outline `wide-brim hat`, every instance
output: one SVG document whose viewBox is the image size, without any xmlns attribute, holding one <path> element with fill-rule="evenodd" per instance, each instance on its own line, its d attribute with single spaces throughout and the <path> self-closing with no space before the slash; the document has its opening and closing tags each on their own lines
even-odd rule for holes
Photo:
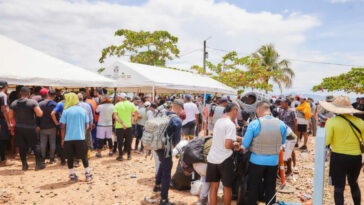
<svg viewBox="0 0 364 205">
<path fill-rule="evenodd" d="M 360 113 L 364 113 L 364 112 L 353 108 L 353 106 L 352 106 L 349 98 L 345 96 L 339 96 L 335 98 L 333 102 L 319 101 L 320 105 L 326 110 L 337 114 L 349 114 Z"/>
</svg>

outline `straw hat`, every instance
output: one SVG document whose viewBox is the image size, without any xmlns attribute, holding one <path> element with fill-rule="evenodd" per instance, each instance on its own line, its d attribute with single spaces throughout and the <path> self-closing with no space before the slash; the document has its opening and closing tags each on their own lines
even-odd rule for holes
<svg viewBox="0 0 364 205">
<path fill-rule="evenodd" d="M 349 98 L 345 96 L 339 96 L 335 98 L 333 102 L 319 101 L 320 105 L 326 110 L 337 114 L 349 114 L 360 113 L 364 113 L 364 112 L 361 111 L 353 108 L 352 106 Z"/>
</svg>

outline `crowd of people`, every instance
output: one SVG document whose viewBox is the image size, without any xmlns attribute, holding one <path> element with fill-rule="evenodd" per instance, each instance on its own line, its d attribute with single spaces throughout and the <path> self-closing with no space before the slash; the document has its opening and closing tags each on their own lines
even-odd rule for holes
<svg viewBox="0 0 364 205">
<path fill-rule="evenodd" d="M 234 169 L 233 152 L 250 153 L 247 183 L 247 204 L 256 205 L 261 198 L 258 193 L 264 192 L 263 201 L 268 205 L 276 202 L 276 183 L 278 172 L 279 154 L 284 150 L 285 175 L 289 179 L 298 173 L 296 155 L 297 150 L 307 153 L 309 136 L 316 136 L 318 126 L 326 126 L 327 146 L 331 148 L 330 176 L 335 187 L 334 199 L 336 204 L 343 204 L 343 194 L 347 175 L 355 205 L 360 203 L 360 191 L 357 181 L 361 167 L 361 154 L 364 150 L 364 123 L 363 118 L 364 98 L 359 98 L 352 106 L 348 97 L 339 97 L 327 96 L 326 100 L 315 103 L 313 99 L 302 96 L 281 96 L 270 99 L 260 99 L 252 92 L 233 100 L 229 97 L 208 96 L 204 101 L 204 96 L 178 95 L 158 97 L 154 99 L 148 95 L 140 94 L 130 97 L 124 93 L 109 95 L 107 90 L 100 88 L 93 89 L 85 88 L 74 92 L 55 90 L 44 87 L 30 87 L 17 86 L 15 91 L 9 94 L 6 81 L 0 81 L 0 132 L 0 166 L 10 166 L 14 164 L 6 159 L 6 148 L 9 143 L 19 153 L 22 164 L 22 170 L 28 170 L 27 155 L 33 153 L 36 160 L 35 170 L 46 168 L 46 159 L 49 158 L 49 164 L 56 163 L 60 158 L 60 164 L 68 166 L 70 180 L 76 182 L 79 178 L 73 169 L 81 160 L 85 171 L 85 177 L 88 182 L 92 177 L 88 161 L 93 149 L 97 158 L 103 157 L 102 150 L 107 149 L 110 157 L 116 155 L 116 160 L 120 161 L 132 159 L 132 150 L 136 153 L 152 153 L 155 160 L 156 174 L 154 192 L 161 192 L 160 204 L 165 205 L 172 204 L 168 199 L 173 163 L 171 149 L 145 150 L 142 140 L 146 123 L 163 116 L 168 116 L 170 121 L 164 132 L 173 148 L 182 140 L 190 140 L 207 135 L 212 137 L 212 144 L 207 157 L 206 171 L 201 175 L 208 188 L 200 195 L 199 204 L 217 204 L 217 194 L 221 181 L 224 194 L 224 204 L 231 204 L 234 180 Z M 135 137 L 134 149 L 131 148 Z"/>
</svg>

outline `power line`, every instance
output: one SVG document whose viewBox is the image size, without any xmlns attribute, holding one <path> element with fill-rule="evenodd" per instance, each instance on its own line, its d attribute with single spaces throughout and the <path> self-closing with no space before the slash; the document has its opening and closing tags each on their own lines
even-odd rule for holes
<svg viewBox="0 0 364 205">
<path fill-rule="evenodd" d="M 196 49 L 186 52 L 184 52 L 184 53 L 179 56 L 182 57 L 189 55 L 198 51 L 202 51 L 202 49 L 198 48 L 200 49 Z"/>
<path fill-rule="evenodd" d="M 319 64 L 332 65 L 340 66 L 353 67 L 364 67 L 364 66 L 360 65 L 345 64 L 339 63 L 325 62 L 309 60 L 301 59 L 287 58 L 287 60 L 300 62 L 309 63 Z M 209 47 L 207 47 L 207 48 L 218 51 L 225 52 L 232 52 L 222 49 L 215 48 Z M 245 52 L 236 51 L 239 53 L 248 54 L 249 56 L 249 53 Z"/>
</svg>

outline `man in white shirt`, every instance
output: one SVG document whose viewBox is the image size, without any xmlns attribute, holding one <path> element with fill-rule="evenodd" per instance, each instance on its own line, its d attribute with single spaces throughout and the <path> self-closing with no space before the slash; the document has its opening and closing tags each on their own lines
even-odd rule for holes
<svg viewBox="0 0 364 205">
<path fill-rule="evenodd" d="M 183 120 L 182 125 L 182 130 L 185 137 L 189 138 L 193 138 L 195 134 L 195 126 L 197 125 L 198 121 L 198 116 L 200 112 L 199 111 L 195 103 L 191 102 L 191 95 L 186 95 L 185 97 L 184 110 L 186 114 L 186 118 Z"/>
<path fill-rule="evenodd" d="M 223 183 L 224 197 L 224 205 L 231 204 L 232 192 L 232 188 L 234 179 L 233 164 L 232 153 L 233 155 L 233 148 L 239 148 L 239 142 L 237 142 L 236 131 L 236 127 L 234 123 L 238 115 L 238 106 L 235 104 L 228 104 L 226 108 L 226 115 L 218 120 L 215 125 L 213 133 L 212 145 L 209 153 L 207 157 L 208 166 L 207 164 L 206 182 L 211 182 L 210 197 L 210 205 L 217 205 L 217 193 L 219 186 L 220 179 Z"/>
</svg>

